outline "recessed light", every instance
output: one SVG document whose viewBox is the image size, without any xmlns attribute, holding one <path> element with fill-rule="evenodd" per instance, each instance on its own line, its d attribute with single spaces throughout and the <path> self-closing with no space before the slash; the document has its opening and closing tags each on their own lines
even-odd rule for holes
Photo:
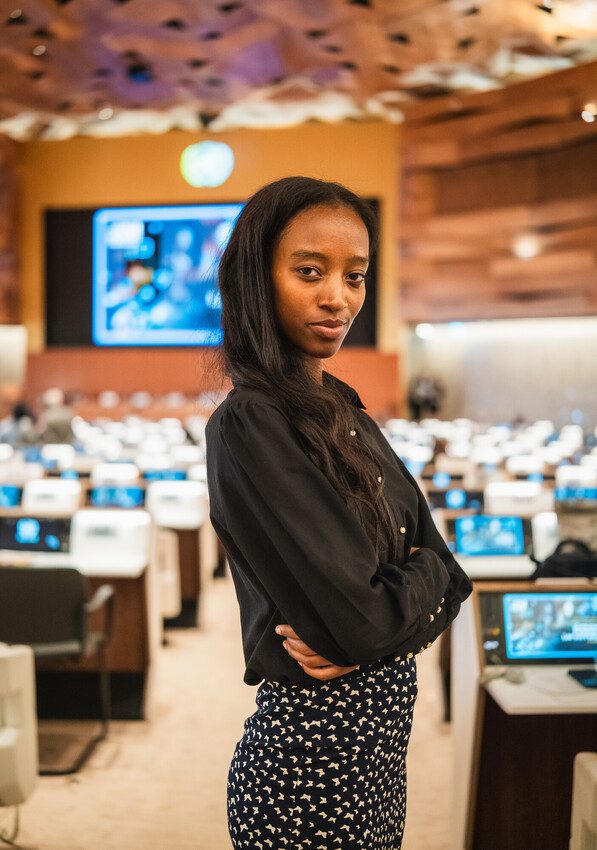
<svg viewBox="0 0 597 850">
<path fill-rule="evenodd" d="M 32 51 L 33 55 L 38 57 L 43 55 L 46 53 L 47 49 L 45 45 L 41 44 L 36 46 L 35 46 Z"/>
<path fill-rule="evenodd" d="M 523 260 L 529 260 L 537 256 L 540 251 L 540 243 L 537 237 L 533 234 L 522 234 L 515 239 L 513 245 L 513 251 L 516 257 Z"/>
<path fill-rule="evenodd" d="M 111 107 L 107 106 L 99 110 L 98 114 L 98 118 L 103 121 L 108 120 L 114 115 L 114 111 Z"/>
</svg>

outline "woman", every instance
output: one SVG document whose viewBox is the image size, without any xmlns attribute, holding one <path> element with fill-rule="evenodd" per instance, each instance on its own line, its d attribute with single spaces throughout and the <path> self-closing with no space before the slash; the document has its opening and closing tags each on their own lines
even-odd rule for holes
<svg viewBox="0 0 597 850">
<path fill-rule="evenodd" d="M 472 587 L 436 530 L 421 491 L 366 410 L 355 389 L 323 370 L 324 361 L 337 351 L 364 302 L 367 271 L 375 245 L 375 221 L 369 206 L 343 186 L 304 177 L 290 177 L 271 183 L 254 194 L 241 212 L 220 263 L 225 368 L 235 387 L 209 419 L 206 430 L 210 518 L 227 552 L 239 604 L 246 668 L 243 682 L 257 686 L 257 710 L 245 721 L 243 738 L 237 742 L 228 777 L 228 825 L 234 848 L 397 850 L 401 845 L 405 807 L 405 758 L 416 691 L 415 654 L 431 644 L 455 616 Z"/>
</svg>

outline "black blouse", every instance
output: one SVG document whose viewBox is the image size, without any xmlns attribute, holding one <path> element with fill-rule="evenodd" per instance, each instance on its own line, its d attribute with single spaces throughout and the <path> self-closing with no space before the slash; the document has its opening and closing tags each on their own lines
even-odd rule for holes
<svg viewBox="0 0 597 850">
<path fill-rule="evenodd" d="M 357 423 L 355 438 L 365 440 L 382 468 L 386 498 L 395 513 L 399 534 L 392 563 L 378 562 L 371 539 L 330 482 L 305 453 L 295 430 L 272 398 L 261 391 L 241 384 L 235 386 L 210 417 L 206 426 L 207 472 L 211 522 L 227 553 L 239 605 L 245 664 L 244 682 L 256 686 L 263 679 L 314 687 L 319 681 L 307 674 L 282 646 L 283 638 L 274 632 L 276 624 L 288 623 L 311 649 L 337 665 L 369 664 L 383 657 L 419 652 L 434 641 L 454 618 L 473 587 L 435 527 L 423 494 L 372 418 L 363 412 L 365 407 L 354 389 L 324 370 L 323 381 L 338 388 L 355 407 Z M 421 547 L 409 557 L 410 547 Z"/>
</svg>

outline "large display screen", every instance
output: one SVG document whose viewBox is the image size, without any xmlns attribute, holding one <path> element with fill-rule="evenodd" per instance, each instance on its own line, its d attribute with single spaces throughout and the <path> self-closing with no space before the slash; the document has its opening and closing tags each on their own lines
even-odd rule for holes
<svg viewBox="0 0 597 850">
<path fill-rule="evenodd" d="M 0 517 L 0 549 L 17 551 L 58 552 L 65 552 L 69 551 L 70 529 L 70 519 L 57 519 L 30 517 Z"/>
<path fill-rule="evenodd" d="M 243 204 L 214 204 L 208 205 L 165 207 L 147 207 L 97 210 L 93 217 L 93 289 L 92 324 L 93 342 L 98 345 L 218 345 L 222 341 L 221 318 L 221 299 L 217 285 L 218 263 Z"/>
<path fill-rule="evenodd" d="M 454 522 L 455 536 L 455 551 L 460 554 L 473 557 L 486 556 L 519 556 L 525 554 L 525 538 L 522 518 L 514 516 L 498 516 L 478 515 L 455 518 Z"/>
<path fill-rule="evenodd" d="M 506 657 L 512 660 L 544 659 L 597 658 L 597 593 L 578 592 L 551 593 L 519 593 L 503 594 L 504 630 Z"/>
</svg>

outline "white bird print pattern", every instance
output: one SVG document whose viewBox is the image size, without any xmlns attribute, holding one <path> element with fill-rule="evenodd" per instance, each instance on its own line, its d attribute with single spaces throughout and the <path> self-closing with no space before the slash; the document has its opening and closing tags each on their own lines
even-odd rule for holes
<svg viewBox="0 0 597 850">
<path fill-rule="evenodd" d="M 234 850 L 291 848 L 300 850 L 400 850 L 404 825 L 406 801 L 406 754 L 417 690 L 415 658 L 391 660 L 381 659 L 328 682 L 314 681 L 314 688 L 304 688 L 294 683 L 263 681 L 256 691 L 257 710 L 245 720 L 243 737 L 237 742 L 228 774 L 228 826 Z"/>
</svg>

